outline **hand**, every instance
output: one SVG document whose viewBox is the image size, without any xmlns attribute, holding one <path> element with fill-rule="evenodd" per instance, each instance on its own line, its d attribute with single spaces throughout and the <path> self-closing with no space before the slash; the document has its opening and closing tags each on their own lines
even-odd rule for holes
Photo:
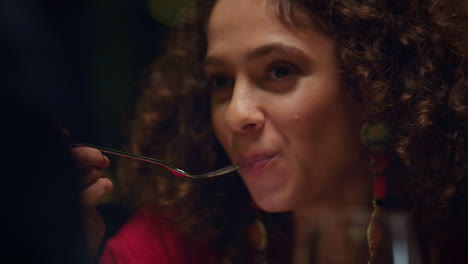
<svg viewBox="0 0 468 264">
<path fill-rule="evenodd" d="M 103 155 L 99 150 L 88 147 L 76 147 L 71 150 L 72 155 L 80 172 L 81 176 L 82 191 L 80 196 L 82 207 L 84 227 L 89 251 L 91 257 L 97 257 L 98 251 L 105 232 L 105 224 L 101 215 L 97 210 L 97 206 L 101 203 L 105 196 L 111 192 L 113 188 L 112 182 L 108 179 L 103 177 L 103 172 L 104 168 L 108 167 L 110 163 L 108 158 Z"/>
</svg>

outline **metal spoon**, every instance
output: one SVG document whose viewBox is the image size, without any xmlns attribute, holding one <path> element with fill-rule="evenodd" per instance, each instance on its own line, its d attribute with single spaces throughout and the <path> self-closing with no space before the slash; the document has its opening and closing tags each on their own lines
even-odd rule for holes
<svg viewBox="0 0 468 264">
<path fill-rule="evenodd" d="M 74 140 L 70 143 L 75 146 L 83 146 L 90 147 L 98 149 L 103 152 L 133 159 L 147 162 L 155 164 L 162 166 L 170 171 L 174 176 L 188 177 L 197 179 L 208 178 L 219 176 L 233 171 L 241 167 L 240 165 L 236 165 L 232 164 L 221 169 L 206 173 L 197 175 L 186 172 L 174 166 L 160 160 L 132 154 L 117 150 L 109 148 L 96 145 Z"/>
</svg>

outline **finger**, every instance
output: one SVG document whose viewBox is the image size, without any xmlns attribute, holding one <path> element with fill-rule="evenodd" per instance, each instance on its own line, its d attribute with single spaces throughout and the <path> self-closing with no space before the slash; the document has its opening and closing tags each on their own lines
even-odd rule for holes
<svg viewBox="0 0 468 264">
<path fill-rule="evenodd" d="M 104 236 L 106 227 L 101 214 L 95 208 L 85 212 L 84 217 L 84 224 L 85 234 L 87 242 L 89 253 L 93 258 L 93 259 L 97 256 L 99 251 L 100 245 Z"/>
<path fill-rule="evenodd" d="M 74 147 L 76 148 L 72 148 L 71 152 L 74 159 L 78 168 L 95 167 L 100 168 L 104 168 L 108 167 L 110 163 L 109 159 L 105 156 L 97 149 L 89 147 Z"/>
<path fill-rule="evenodd" d="M 94 167 L 89 167 L 91 168 L 87 168 L 82 171 L 81 180 L 81 186 L 82 190 L 90 186 L 96 182 L 101 178 L 102 178 L 104 174 L 103 169 L 101 169 Z"/>
<path fill-rule="evenodd" d="M 61 132 L 64 138 L 68 140 L 72 137 L 71 136 L 70 132 L 66 129 L 62 127 L 61 130 Z"/>
<path fill-rule="evenodd" d="M 106 178 L 101 178 L 98 180 L 93 184 L 81 192 L 81 195 L 80 195 L 82 206 L 86 208 L 95 207 L 97 207 L 101 202 L 107 194 L 108 194 L 112 191 L 113 187 L 113 182 Z"/>
</svg>

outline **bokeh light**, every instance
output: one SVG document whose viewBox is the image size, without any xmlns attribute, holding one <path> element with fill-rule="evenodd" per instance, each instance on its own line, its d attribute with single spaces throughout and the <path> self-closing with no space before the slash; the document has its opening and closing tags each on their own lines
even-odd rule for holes
<svg viewBox="0 0 468 264">
<path fill-rule="evenodd" d="M 152 17 L 160 23 L 167 26 L 176 26 L 180 24 L 184 19 L 188 12 L 193 9 L 195 3 L 194 0 L 147 0 L 148 10 Z"/>
</svg>

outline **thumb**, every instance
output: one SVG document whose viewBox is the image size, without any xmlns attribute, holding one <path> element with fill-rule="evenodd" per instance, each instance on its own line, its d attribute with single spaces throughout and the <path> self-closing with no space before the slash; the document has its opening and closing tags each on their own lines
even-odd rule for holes
<svg viewBox="0 0 468 264">
<path fill-rule="evenodd" d="M 113 188 L 113 184 L 112 181 L 107 178 L 100 178 L 93 184 L 81 192 L 80 197 L 82 206 L 85 208 L 93 207 L 97 207 L 101 202 L 103 200 L 105 196 L 111 192 Z"/>
</svg>

